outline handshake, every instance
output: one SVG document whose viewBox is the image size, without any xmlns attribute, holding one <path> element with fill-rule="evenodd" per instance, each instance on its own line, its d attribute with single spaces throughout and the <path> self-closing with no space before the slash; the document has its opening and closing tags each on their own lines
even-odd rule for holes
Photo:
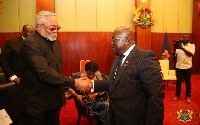
<svg viewBox="0 0 200 125">
<path fill-rule="evenodd" d="M 93 84 L 91 80 L 86 76 L 82 76 L 81 78 L 77 79 L 75 79 L 75 83 L 74 87 L 78 90 L 79 90 L 84 93 L 86 92 L 90 92 L 93 86 Z"/>
</svg>

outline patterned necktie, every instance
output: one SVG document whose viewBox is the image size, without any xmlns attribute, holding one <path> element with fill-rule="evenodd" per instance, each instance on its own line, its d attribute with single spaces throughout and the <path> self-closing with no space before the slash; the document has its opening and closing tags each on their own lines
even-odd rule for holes
<svg viewBox="0 0 200 125">
<path fill-rule="evenodd" d="M 121 65 L 122 65 L 122 61 L 125 56 L 126 55 L 121 55 L 118 61 L 118 64 L 115 72 L 113 81 L 114 81 L 117 74 L 120 69 Z"/>
</svg>

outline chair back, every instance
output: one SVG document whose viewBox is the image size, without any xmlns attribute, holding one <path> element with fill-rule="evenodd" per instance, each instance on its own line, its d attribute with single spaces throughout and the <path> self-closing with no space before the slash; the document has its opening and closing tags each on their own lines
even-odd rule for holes
<svg viewBox="0 0 200 125">
<path fill-rule="evenodd" d="M 85 71 L 85 64 L 91 61 L 89 60 L 80 60 L 80 72 Z"/>
<path fill-rule="evenodd" d="M 169 60 L 159 60 L 161 68 L 161 73 L 162 71 L 163 75 L 168 75 L 169 71 Z"/>
</svg>

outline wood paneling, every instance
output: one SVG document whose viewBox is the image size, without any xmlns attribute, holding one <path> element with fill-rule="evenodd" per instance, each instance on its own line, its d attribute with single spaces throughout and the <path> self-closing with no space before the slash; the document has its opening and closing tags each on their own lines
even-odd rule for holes
<svg viewBox="0 0 200 125">
<path fill-rule="evenodd" d="M 97 63 L 101 72 L 108 75 L 110 70 L 110 67 L 115 56 L 112 54 L 111 45 L 110 47 L 111 37 L 112 33 L 110 32 L 61 32 L 58 34 L 58 38 L 60 41 L 63 59 L 63 64 L 64 74 L 69 75 L 74 72 L 79 72 L 80 68 L 79 64 L 80 60 L 89 60 L 93 61 Z"/>
<path fill-rule="evenodd" d="M 13 38 L 18 37 L 22 34 L 20 33 L 14 32 L 16 33 L 0 33 L 0 48 L 2 49 L 4 45 L 6 40 Z"/>
<path fill-rule="evenodd" d="M 148 50 L 152 49 L 151 46 L 151 27 L 149 26 L 145 28 L 144 28 L 140 26 L 136 26 L 136 35 L 135 33 L 136 38 L 136 42 L 139 47 L 143 49 L 150 49 Z"/>
<path fill-rule="evenodd" d="M 151 27 L 149 26 L 145 28 L 144 28 L 139 25 L 137 26 L 135 26 L 136 36 L 136 42 L 139 47 L 143 49 L 151 49 Z M 151 0 L 142 1 L 140 0 L 135 0 L 135 4 L 137 8 L 138 7 L 142 5 L 145 6 L 150 6 L 151 4 Z"/>
<path fill-rule="evenodd" d="M 59 32 L 58 37 L 58 38 L 60 42 L 63 59 L 63 70 L 65 75 L 69 76 L 74 72 L 79 72 L 80 70 L 80 66 L 79 64 L 80 60 L 84 60 L 88 59 L 97 63 L 99 67 L 99 71 L 100 71 L 105 74 L 109 75 L 110 69 L 110 67 L 115 56 L 112 52 L 110 44 L 111 40 L 112 32 Z M 158 59 L 161 59 L 161 52 L 164 39 L 165 33 L 151 33 L 151 46 L 152 50 L 157 54 Z M 168 33 L 168 38 L 170 50 L 170 54 L 172 58 L 173 43 L 172 40 L 178 40 L 185 34 L 181 33 Z M 20 36 L 20 33 L 0 33 L 0 46 L 2 47 L 5 43 L 6 40 L 12 38 Z M 196 67 L 199 65 L 199 61 L 197 58 L 193 58 L 193 62 L 194 66 L 193 70 L 193 74 L 200 74 L 199 67 Z M 173 62 L 171 57 L 170 59 L 170 64 L 172 70 L 173 68 Z M 196 51 L 195 55 L 197 54 L 198 56 L 197 50 L 199 50 L 200 46 L 196 46 Z M 195 40 L 190 39 L 190 43 L 191 42 Z M 199 43 L 196 42 L 195 44 Z"/>
<path fill-rule="evenodd" d="M 194 0 L 193 7 L 193 16 L 192 31 L 192 43 L 196 44 L 195 45 L 195 55 L 193 57 L 193 70 L 195 74 L 199 74 L 200 72 L 200 55 L 199 50 L 200 52 L 200 45 L 199 47 L 200 41 L 200 34 L 199 36 L 200 30 L 200 24 L 199 26 L 200 22 L 200 0 Z"/>
<path fill-rule="evenodd" d="M 55 12 L 54 7 L 54 0 L 36 0 L 36 13 L 37 13 L 41 11 L 46 11 Z"/>
</svg>

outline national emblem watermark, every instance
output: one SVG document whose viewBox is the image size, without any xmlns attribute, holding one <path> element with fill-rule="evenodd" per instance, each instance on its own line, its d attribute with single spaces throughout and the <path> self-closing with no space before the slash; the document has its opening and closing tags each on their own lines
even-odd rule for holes
<svg viewBox="0 0 200 125">
<path fill-rule="evenodd" d="M 200 115 L 198 107 L 193 103 L 188 104 L 188 103 L 185 102 L 187 101 L 180 101 L 174 105 L 171 110 L 170 114 L 170 118 L 173 124 L 174 125 L 198 125 L 199 119 L 200 119 Z"/>
</svg>

